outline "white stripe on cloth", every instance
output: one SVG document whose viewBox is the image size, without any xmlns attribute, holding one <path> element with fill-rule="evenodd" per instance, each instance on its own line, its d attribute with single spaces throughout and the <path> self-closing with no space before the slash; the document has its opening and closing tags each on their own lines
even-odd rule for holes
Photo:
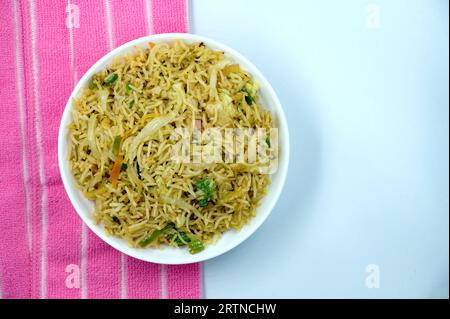
<svg viewBox="0 0 450 319">
<path fill-rule="evenodd" d="M 200 299 L 205 298 L 204 295 L 204 263 L 200 262 L 199 265 L 199 271 L 200 289 L 200 295 L 199 297 Z"/>
<path fill-rule="evenodd" d="M 151 0 L 144 0 L 145 4 L 146 16 L 147 32 L 148 34 L 149 35 L 154 33 L 153 27 L 153 23 L 151 5 Z"/>
<path fill-rule="evenodd" d="M 41 281 L 40 294 L 41 299 L 46 298 L 46 285 L 47 239 L 47 191 L 44 173 L 44 169 L 42 145 L 41 120 L 39 97 L 38 69 L 37 50 L 36 50 L 37 34 L 35 6 L 34 0 L 30 0 L 31 42 L 32 68 L 33 80 L 34 108 L 36 141 L 38 156 L 39 178 L 41 186 Z"/>
<path fill-rule="evenodd" d="M 1 274 L 0 275 L 0 299 L 1 299 L 5 298 L 3 296 L 3 286 Z"/>
<path fill-rule="evenodd" d="M 87 296 L 87 288 L 88 290 L 87 283 L 87 226 L 82 221 L 81 236 L 81 298 L 86 300 Z"/>
<path fill-rule="evenodd" d="M 186 6 L 186 27 L 187 33 L 194 33 L 192 32 L 191 31 L 191 26 L 193 25 L 192 20 L 191 12 L 193 12 L 192 8 L 193 4 L 193 1 L 185 0 L 187 1 Z"/>
<path fill-rule="evenodd" d="M 126 277 L 126 255 L 122 253 L 121 254 L 120 262 L 121 278 L 121 299 L 127 299 L 127 293 L 126 288 L 127 290 Z"/>
<path fill-rule="evenodd" d="M 81 289 L 80 295 L 81 299 L 87 299 L 87 227 L 82 221 L 81 228 L 81 250 L 80 255 L 81 283 L 80 287 Z M 78 80 L 76 67 L 75 60 L 74 37 L 74 33 L 73 26 L 67 26 L 69 31 L 70 58 L 70 62 L 72 79 L 72 89 L 73 89 Z M 71 16 L 72 12 L 73 11 L 69 9 L 68 13 L 69 15 L 69 21 L 72 21 Z M 68 8 L 71 6 L 71 1 L 67 0 Z"/>
<path fill-rule="evenodd" d="M 69 35 L 70 53 L 70 58 L 71 76 L 72 74 L 71 82 L 72 87 L 73 89 L 77 81 L 76 70 L 75 62 L 74 45 L 74 37 L 73 26 L 71 25 L 66 25 L 69 31 Z M 68 0 L 67 3 L 68 13 L 68 17 L 69 21 L 72 21 L 71 17 L 72 13 L 72 10 L 70 10 L 71 2 L 72 1 Z"/>
<path fill-rule="evenodd" d="M 15 46 L 16 79 L 16 83 L 18 102 L 19 119 L 20 123 L 21 135 L 22 165 L 22 176 L 24 185 L 25 201 L 26 236 L 29 253 L 32 249 L 32 231 L 30 215 L 30 202 L 29 179 L 27 160 L 27 154 L 25 138 L 25 132 L 26 128 L 25 119 L 24 102 L 23 79 L 23 65 L 20 35 L 19 18 L 17 0 L 13 0 L 13 6 Z"/>
<path fill-rule="evenodd" d="M 167 266 L 163 264 L 161 264 L 160 267 L 160 275 L 161 293 L 161 299 L 167 299 L 168 295 L 167 290 Z"/>
<path fill-rule="evenodd" d="M 112 12 L 110 0 L 105 0 L 104 3 L 105 7 L 106 19 L 108 35 L 108 42 L 109 50 L 112 50 L 114 47 L 113 31 L 112 18 Z"/>
</svg>

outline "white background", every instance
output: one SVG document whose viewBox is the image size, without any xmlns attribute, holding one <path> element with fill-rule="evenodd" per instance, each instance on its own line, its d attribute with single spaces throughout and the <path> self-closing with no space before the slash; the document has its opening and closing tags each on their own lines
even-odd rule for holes
<svg viewBox="0 0 450 319">
<path fill-rule="evenodd" d="M 243 244 L 226 254 L 204 263 L 205 298 L 264 298 L 355 297 L 359 298 L 449 297 L 449 91 L 448 0 L 412 0 L 366 1 L 358 0 L 326 1 L 198 0 L 190 2 L 191 32 L 217 39 L 239 51 L 256 64 L 272 84 L 279 96 L 288 118 L 291 141 L 291 162 L 285 188 L 275 209 L 262 227 Z M 370 264 L 376 264 L 380 271 L 380 288 L 367 289 L 365 268 Z M 373 28 L 376 18 L 375 10 L 379 8 L 379 28 Z M 371 3 L 376 5 L 375 9 L 368 9 Z"/>
</svg>

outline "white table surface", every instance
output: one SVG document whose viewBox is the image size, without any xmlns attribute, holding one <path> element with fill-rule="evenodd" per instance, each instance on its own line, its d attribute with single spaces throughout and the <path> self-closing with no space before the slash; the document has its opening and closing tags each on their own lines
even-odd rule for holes
<svg viewBox="0 0 450 319">
<path fill-rule="evenodd" d="M 272 214 L 254 235 L 231 252 L 204 263 L 205 297 L 210 298 L 372 298 L 449 297 L 449 291 L 449 55 L 449 2 L 445 0 L 326 1 L 197 0 L 190 2 L 191 32 L 217 39 L 241 52 L 256 64 L 272 84 L 279 96 L 288 118 L 291 143 L 291 163 L 285 188 Z M 366 276 L 375 276 L 377 271 L 366 273 L 366 267 L 372 263 L 379 274 L 379 288 L 367 288 Z"/>
</svg>

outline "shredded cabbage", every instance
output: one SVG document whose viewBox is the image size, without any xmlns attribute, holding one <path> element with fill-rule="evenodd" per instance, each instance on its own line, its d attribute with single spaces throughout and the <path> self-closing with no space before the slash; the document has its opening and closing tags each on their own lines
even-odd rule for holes
<svg viewBox="0 0 450 319">
<path fill-rule="evenodd" d="M 136 151 L 139 145 L 147 139 L 151 137 L 156 133 L 157 133 L 159 129 L 168 124 L 176 117 L 173 115 L 168 115 L 166 116 L 162 116 L 154 119 L 149 122 L 142 130 L 133 140 L 131 145 L 127 153 L 127 160 L 133 160 L 136 155 Z"/>
</svg>

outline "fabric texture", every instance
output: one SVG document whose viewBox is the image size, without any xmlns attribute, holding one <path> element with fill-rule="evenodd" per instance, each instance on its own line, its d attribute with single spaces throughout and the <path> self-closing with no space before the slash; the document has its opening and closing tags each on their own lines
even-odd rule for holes
<svg viewBox="0 0 450 319">
<path fill-rule="evenodd" d="M 61 116 L 68 98 L 78 79 L 101 57 L 115 47 L 139 37 L 155 33 L 188 32 L 186 0 L 141 0 L 132 2 L 121 0 L 73 0 L 63 1 L 41 0 L 8 0 L 0 2 L 0 91 L 1 111 L 0 124 L 0 173 L 1 215 L 4 227 L 0 233 L 0 297 L 6 298 L 201 298 L 201 264 L 169 266 L 143 262 L 124 255 L 105 244 L 82 223 L 67 197 L 60 177 L 57 159 L 57 137 Z"/>
</svg>

